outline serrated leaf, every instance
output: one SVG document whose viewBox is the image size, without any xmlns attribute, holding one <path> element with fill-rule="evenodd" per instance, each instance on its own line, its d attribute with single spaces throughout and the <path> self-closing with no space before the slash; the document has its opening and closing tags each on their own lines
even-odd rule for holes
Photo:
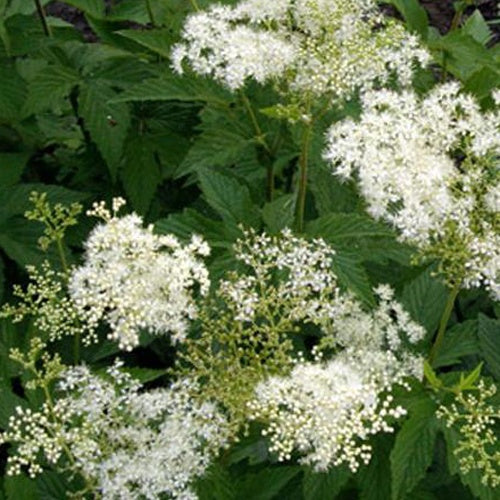
<svg viewBox="0 0 500 500">
<path fill-rule="evenodd" d="M 489 95 L 492 90 L 498 87 L 500 79 L 500 71 L 487 67 L 483 67 L 472 74 L 467 80 L 464 85 L 464 91 L 475 94 L 480 99 L 481 99 Z"/>
<path fill-rule="evenodd" d="M 98 18 L 104 16 L 104 8 L 105 6 L 103 0 L 63 0 L 63 2 L 74 7 L 75 7 L 84 12 Z"/>
<path fill-rule="evenodd" d="M 185 241 L 189 241 L 193 234 L 199 234 L 209 243 L 211 247 L 221 247 L 226 248 L 230 246 L 232 241 L 241 235 L 240 231 L 228 231 L 228 227 L 223 222 L 207 218 L 195 210 L 188 208 L 181 213 L 172 214 L 166 219 L 158 220 L 155 224 L 155 232 L 161 234 L 172 233 Z"/>
<path fill-rule="evenodd" d="M 23 108 L 23 115 L 35 114 L 45 110 L 51 110 L 54 108 L 59 108 L 64 104 L 63 100 L 69 95 L 71 91 L 80 81 L 80 76 L 74 69 L 59 65 L 51 65 L 39 71 L 33 79 L 29 82 L 28 89 L 28 96 Z"/>
<path fill-rule="evenodd" d="M 176 177 L 180 177 L 204 167 L 230 166 L 238 161 L 248 149 L 249 147 L 253 146 L 253 141 L 236 132 L 226 129 L 209 129 L 198 136 L 186 156 L 176 173 Z"/>
<path fill-rule="evenodd" d="M 0 153 L 0 185 L 4 187 L 13 185 L 19 181 L 25 166 L 31 154 L 25 151 L 24 153 Z"/>
<path fill-rule="evenodd" d="M 262 217 L 269 231 L 273 233 L 276 233 L 287 227 L 292 227 L 294 219 L 295 203 L 296 196 L 292 194 L 287 194 L 265 204 L 262 210 Z"/>
<path fill-rule="evenodd" d="M 0 119 L 9 122 L 15 122 L 21 118 L 20 111 L 25 101 L 27 93 L 27 88 L 24 81 L 17 72 L 14 67 L 2 61 L 2 65 L 0 73 Z"/>
<path fill-rule="evenodd" d="M 200 169 L 198 173 L 202 191 L 207 202 L 221 217 L 226 223 L 230 223 L 234 225 L 241 223 L 252 226 L 256 225 L 260 219 L 258 209 L 252 202 L 249 189 L 236 178 L 224 173 L 214 170 L 204 169 Z"/>
<path fill-rule="evenodd" d="M 301 472 L 301 468 L 294 466 L 277 467 L 267 468 L 255 474 L 251 474 L 247 475 L 238 482 L 237 490 L 240 498 L 247 500 L 273 500 L 287 484 L 290 481 Z"/>
<path fill-rule="evenodd" d="M 428 268 L 405 286 L 402 295 L 402 303 L 414 320 L 426 328 L 427 332 L 432 336 L 438 325 L 446 303 L 448 295 L 448 290 L 440 281 L 432 276 L 432 270 Z"/>
<path fill-rule="evenodd" d="M 375 237 L 389 237 L 394 235 L 393 231 L 385 225 L 381 224 L 366 216 L 352 213 L 331 213 L 315 220 L 307 225 L 306 232 L 312 235 L 319 236 L 332 243 L 342 242 L 342 240 L 351 239 L 359 239 Z"/>
<path fill-rule="evenodd" d="M 168 29 L 160 28 L 162 29 L 138 30 L 123 30 L 116 32 L 119 35 L 132 40 L 139 44 L 169 60 L 171 56 L 171 50 L 173 39 L 171 31 Z"/>
<path fill-rule="evenodd" d="M 39 238 L 42 234 L 42 227 L 38 227 L 35 223 L 28 221 L 21 217 L 12 217 L 5 222 L 0 224 L 0 247 L 6 253 L 8 257 L 16 262 L 23 267 L 29 264 L 40 264 L 43 259 L 46 258 L 45 254 L 38 248 L 37 243 Z"/>
<path fill-rule="evenodd" d="M 130 116 L 128 106 L 123 103 L 109 103 L 116 95 L 115 91 L 106 85 L 98 81 L 90 81 L 85 85 L 81 87 L 79 97 L 79 112 L 83 119 L 85 128 L 89 131 L 91 137 L 108 166 L 112 179 L 116 177 L 117 168 L 123 152 L 123 148 L 130 122 Z"/>
<path fill-rule="evenodd" d="M 309 186 L 314 198 L 315 207 L 321 217 L 322 216 L 334 212 L 351 212 L 355 210 L 359 203 L 359 197 L 353 183 L 341 183 L 339 179 L 332 175 L 331 169 L 322 163 L 314 165 L 311 169 L 309 176 Z"/>
<path fill-rule="evenodd" d="M 202 478 L 195 483 L 195 487 L 197 494 L 197 498 L 200 500 L 237 500 L 237 497 L 234 482 L 227 470 L 214 462 Z"/>
<path fill-rule="evenodd" d="M 35 480 L 29 479 L 26 475 L 22 474 L 23 475 L 11 476 L 6 476 L 4 479 L 4 488 L 7 500 L 39 500 L 38 493 Z"/>
<path fill-rule="evenodd" d="M 456 325 L 447 331 L 440 349 L 438 353 L 437 357 L 433 363 L 433 367 L 436 368 L 444 366 L 448 366 L 460 363 L 460 358 L 464 356 L 476 354 L 479 352 L 479 345 L 477 336 L 478 326 L 477 320 L 468 320 L 463 323 Z"/>
<path fill-rule="evenodd" d="M 97 68 L 92 68 L 92 78 L 97 79 L 108 85 L 122 89 L 128 88 L 133 85 L 143 81 L 152 76 L 154 72 L 154 68 L 151 64 L 143 63 L 135 58 L 119 56 L 113 56 L 100 63 Z"/>
<path fill-rule="evenodd" d="M 493 34 L 487 23 L 481 13 L 479 9 L 476 9 L 471 16 L 468 17 L 467 20 L 461 28 L 461 32 L 469 35 L 475 40 L 481 44 L 486 45 L 492 38 Z"/>
<path fill-rule="evenodd" d="M 389 2 L 397 8 L 403 16 L 410 31 L 415 31 L 421 35 L 425 39 L 427 36 L 429 22 L 426 10 L 421 6 L 418 0 L 390 0 Z"/>
<path fill-rule="evenodd" d="M 231 101 L 231 95 L 219 86 L 210 80 L 206 80 L 176 76 L 166 76 L 161 78 L 154 78 L 143 82 L 130 88 L 115 98 L 113 102 L 142 101 L 150 100 L 157 101 L 169 101 L 171 100 L 192 102 L 190 101 L 213 102 L 225 104 Z"/>
<path fill-rule="evenodd" d="M 68 497 L 69 486 L 62 475 L 51 471 L 45 471 L 36 478 L 37 489 L 38 493 L 38 500 L 66 500 Z"/>
<path fill-rule="evenodd" d="M 155 151 L 151 144 L 145 139 L 141 137 L 137 137 L 129 142 L 126 147 L 125 162 L 124 166 L 120 173 L 121 178 L 126 192 L 132 203 L 133 208 L 139 213 L 144 214 L 148 211 L 150 205 L 158 186 L 162 179 L 160 169 L 155 157 Z"/>
<path fill-rule="evenodd" d="M 371 285 L 365 269 L 356 255 L 345 251 L 337 251 L 333 261 L 333 269 L 338 278 L 340 284 L 355 294 L 366 304 L 372 306 L 376 303 L 373 294 Z"/>
<path fill-rule="evenodd" d="M 340 493 L 349 480 L 352 474 L 346 467 L 332 467 L 331 470 L 325 473 L 316 473 L 309 469 L 305 472 L 303 482 L 303 496 L 304 500 L 332 500 Z"/>
<path fill-rule="evenodd" d="M 375 437 L 374 450 L 372 457 L 368 465 L 364 467 L 357 473 L 356 478 L 361 489 L 359 496 L 361 500 L 389 500 L 391 492 L 391 484 L 389 480 L 391 472 L 389 457 L 393 442 L 392 436 L 386 435 L 379 435 Z"/>
<path fill-rule="evenodd" d="M 471 36 L 456 30 L 445 35 L 430 43 L 430 47 L 444 52 L 445 58 L 445 63 L 446 69 L 456 77 L 463 81 L 468 79 L 483 66 L 488 66 L 495 67 L 495 62 L 492 53 L 480 43 Z"/>
<path fill-rule="evenodd" d="M 429 399 L 423 400 L 420 405 L 414 406 L 412 414 L 404 423 L 396 437 L 395 444 L 390 456 L 392 477 L 392 499 L 397 500 L 404 498 L 406 493 L 412 490 L 425 474 L 432 461 L 438 425 L 435 415 L 435 403 Z"/>
<path fill-rule="evenodd" d="M 132 376 L 136 380 L 137 380 L 143 384 L 156 380 L 162 377 L 168 373 L 166 369 L 155 369 L 135 367 L 125 367 L 123 370 Z"/>
<path fill-rule="evenodd" d="M 482 355 L 486 361 L 489 371 L 494 375 L 497 380 L 500 380 L 500 320 L 493 319 L 489 318 L 483 314 L 479 314 L 478 319 L 478 336 L 479 344 Z"/>
</svg>

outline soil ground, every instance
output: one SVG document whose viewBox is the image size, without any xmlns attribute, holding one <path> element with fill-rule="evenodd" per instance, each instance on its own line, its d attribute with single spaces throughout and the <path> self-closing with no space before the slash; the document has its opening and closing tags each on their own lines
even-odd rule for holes
<svg viewBox="0 0 500 500">
<path fill-rule="evenodd" d="M 424 6 L 428 13 L 432 25 L 439 29 L 442 34 L 449 30 L 454 14 L 454 10 L 453 6 L 454 0 L 420 0 L 420 3 Z M 92 33 L 87 24 L 84 16 L 75 8 L 58 1 L 49 3 L 51 4 L 46 8 L 47 14 L 61 18 L 71 23 L 84 34 L 85 38 L 90 41 L 94 39 Z M 475 3 L 486 20 L 492 21 L 496 19 L 499 23 L 490 25 L 495 34 L 495 39 L 491 43 L 500 41 L 500 7 L 498 0 L 476 0 Z M 474 6 L 468 8 L 464 15 L 470 14 L 475 8 Z M 108 9 L 112 0 L 103 0 Z"/>
</svg>

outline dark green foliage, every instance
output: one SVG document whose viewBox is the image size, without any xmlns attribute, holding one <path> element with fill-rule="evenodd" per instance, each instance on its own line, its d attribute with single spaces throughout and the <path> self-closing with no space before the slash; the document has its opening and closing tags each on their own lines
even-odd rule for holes
<svg viewBox="0 0 500 500">
<path fill-rule="evenodd" d="M 44 228 L 23 217 L 31 190 L 46 192 L 51 203 L 91 202 L 120 195 L 160 233 L 172 233 L 187 241 L 194 234 L 201 234 L 212 247 L 209 268 L 215 278 L 237 266 L 230 247 L 246 227 L 274 233 L 293 226 L 296 209 L 300 127 L 272 118 L 276 89 L 248 85 L 246 95 L 233 94 L 208 79 L 173 75 L 169 55 L 192 4 L 183 0 L 153 0 L 151 13 L 143 0 L 63 0 L 79 11 L 83 32 L 58 18 L 47 17 L 48 35 L 31 0 L 0 0 L 0 299 L 10 301 L 12 284 L 25 280 L 23 266 L 49 260 L 56 265 L 55 251 L 43 252 L 36 246 Z M 355 475 L 341 467 L 319 474 L 304 466 L 275 463 L 265 441 L 255 429 L 224 453 L 195 487 L 201 500 L 321 500 L 356 498 L 363 500 L 426 500 L 447 498 L 493 500 L 500 497 L 481 483 L 477 471 L 462 475 L 453 451 L 460 437 L 437 420 L 435 412 L 441 397 L 429 381 L 400 397 L 410 413 L 393 435 L 379 435 L 373 441 L 373 459 Z M 321 157 L 326 127 L 335 120 L 360 113 L 356 97 L 314 125 L 303 234 L 309 238 L 321 237 L 337 249 L 334 264 L 340 286 L 353 292 L 368 308 L 376 303 L 372 288 L 379 283 L 391 283 L 410 315 L 427 329 L 426 348 L 434 340 L 449 291 L 433 273 L 434 265 L 411 267 L 412 249 L 398 242 L 394 229 L 367 216 L 355 186 L 335 179 Z M 492 23 L 470 5 L 482 2 L 456 2 L 458 12 L 453 28 L 442 34 L 433 26 L 423 3 L 416 0 L 390 0 L 409 30 L 420 36 L 433 55 L 432 67 L 415 74 L 415 87 L 422 94 L 438 82 L 453 78 L 461 82 L 465 90 L 477 96 L 485 108 L 492 105 L 490 94 L 500 83 L 500 50 Z M 460 298 L 432 367 L 436 380 L 457 380 L 484 361 L 483 375 L 500 379 L 500 320 L 495 317 L 495 307 L 485 294 L 470 294 Z M 0 429 L 5 428 L 16 406 L 36 406 L 42 396 L 23 394 L 19 366 L 7 356 L 11 347 L 25 347 L 35 328 L 28 321 L 15 325 L 0 320 Z M 33 481 L 26 476 L 0 477 L 0 500 L 61 500 L 80 486 L 64 475 L 49 470 Z M 152 387 L 168 379 L 168 369 L 172 367 L 172 346 L 166 341 L 148 341 L 135 356 L 125 357 L 129 372 Z M 117 346 L 102 336 L 102 343 L 83 349 L 82 360 L 100 370 L 118 354 Z M 67 234 L 68 262 L 78 262 L 90 224 L 85 222 Z M 68 359 L 70 347 L 62 341 L 53 348 Z M 3 447 L 0 462 L 2 472 L 8 448 Z M 214 1 L 198 1 L 202 8 Z"/>
</svg>

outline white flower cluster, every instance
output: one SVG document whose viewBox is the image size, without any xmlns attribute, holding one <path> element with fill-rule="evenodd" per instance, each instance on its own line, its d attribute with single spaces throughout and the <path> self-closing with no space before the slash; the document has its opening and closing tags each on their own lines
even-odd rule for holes
<svg viewBox="0 0 500 500">
<path fill-rule="evenodd" d="M 242 321 L 253 321 L 258 310 L 262 315 L 262 303 L 272 301 L 272 305 L 282 309 L 280 314 L 293 321 L 308 321 L 320 324 L 326 316 L 325 309 L 329 309 L 332 297 L 338 294 L 336 276 L 333 270 L 333 258 L 336 252 L 323 239 L 315 239 L 311 242 L 294 236 L 290 230 L 286 229 L 277 236 L 270 236 L 265 233 L 258 235 L 250 231 L 245 233 L 244 238 L 237 241 L 234 247 L 236 258 L 250 268 L 243 275 L 235 274 L 228 280 L 221 281 L 219 293 L 235 312 L 235 319 Z"/>
<path fill-rule="evenodd" d="M 108 337 L 119 342 L 120 348 L 130 350 L 138 345 L 140 328 L 158 334 L 171 332 L 174 341 L 181 341 L 185 338 L 190 319 L 197 317 L 197 308 L 192 295 L 198 287 L 201 294 L 206 294 L 210 286 L 207 269 L 199 257 L 209 255 L 209 246 L 199 237 L 193 236 L 190 244 L 183 246 L 173 235 L 155 235 L 151 226 L 144 229 L 142 219 L 135 214 L 118 217 L 116 213 L 122 204 L 122 200 L 116 200 L 112 215 L 101 203 L 92 213 L 103 218 L 104 222 L 96 226 L 85 243 L 85 263 L 72 271 L 69 281 L 69 292 L 81 316 L 92 329 L 101 321 L 106 321 L 112 329 Z"/>
<path fill-rule="evenodd" d="M 1 436 L 2 441 L 17 443 L 16 452 L 8 458 L 8 474 L 18 474 L 25 465 L 32 477 L 41 472 L 40 461 L 43 456 L 52 465 L 62 465 L 61 458 L 66 455 L 65 465 L 85 478 L 87 486 L 107 499 L 160 499 L 167 495 L 174 498 L 191 499 L 198 498 L 189 486 L 193 479 L 203 474 L 217 450 L 226 444 L 225 419 L 211 403 L 196 404 L 191 399 L 192 383 L 185 378 L 169 388 L 140 392 L 141 385 L 130 376 L 122 371 L 119 362 L 107 369 L 107 379 L 93 375 L 86 366 L 78 366 L 67 369 L 62 375 L 58 388 L 65 394 L 52 405 L 46 404 L 39 413 L 19 408 L 10 421 L 10 429 Z"/>
<path fill-rule="evenodd" d="M 275 0 L 271 2 L 260 0 L 243 0 L 233 7 L 216 5 L 203 12 L 193 13 L 186 21 L 183 32 L 183 41 L 175 46 L 172 54 L 173 66 L 177 72 L 183 73 L 183 62 L 187 61 L 196 73 L 214 78 L 233 90 L 243 87 L 247 78 L 252 78 L 261 83 L 271 80 L 283 82 L 292 92 L 316 96 L 328 94 L 334 99 L 346 96 L 356 89 L 371 87 L 375 81 L 379 83 L 387 81 L 391 75 L 396 74 L 402 84 L 408 84 L 411 79 L 413 62 L 418 61 L 424 65 L 430 58 L 414 36 L 406 33 L 401 25 L 382 16 L 378 11 L 374 0 Z"/>
<path fill-rule="evenodd" d="M 453 83 L 438 86 L 422 99 L 410 91 L 399 93 L 391 91 L 366 92 L 363 97 L 363 112 L 359 121 L 348 119 L 333 125 L 328 134 L 328 146 L 324 157 L 333 163 L 335 174 L 342 178 L 350 178 L 356 173 L 361 192 L 367 202 L 369 212 L 373 217 L 386 219 L 399 230 L 402 240 L 414 244 L 430 254 L 456 262 L 448 264 L 448 272 L 466 287 L 485 285 L 498 300 L 500 296 L 500 217 L 499 213 L 500 183 L 500 172 L 498 160 L 500 153 L 500 112 L 482 113 L 477 102 L 471 96 L 459 93 L 459 86 Z M 445 255 L 447 247 L 450 255 Z"/>
<path fill-rule="evenodd" d="M 488 386 L 481 379 L 474 392 L 456 394 L 455 402 L 448 406 L 440 406 L 436 415 L 445 421 L 448 428 L 456 427 L 460 435 L 457 446 L 453 450 L 462 473 L 466 474 L 474 470 L 479 471 L 482 484 L 496 489 L 500 484 L 500 450 L 498 444 L 498 434 L 495 430 L 500 420 L 500 410 L 494 399 L 498 388 L 493 384 Z"/>
<path fill-rule="evenodd" d="M 270 437 L 271 451 L 277 452 L 279 460 L 290 460 L 295 449 L 302 456 L 301 463 L 312 465 L 316 471 L 325 471 L 330 467 L 346 463 L 354 473 L 361 463 L 368 463 L 371 457 L 371 446 L 368 441 L 371 435 L 381 432 L 393 432 L 392 422 L 406 413 L 404 408 L 394 404 L 390 390 L 395 383 L 405 385 L 405 377 L 422 377 L 423 361 L 407 349 L 405 344 L 416 343 L 424 337 L 424 329 L 410 320 L 409 316 L 393 298 L 393 292 L 389 287 L 383 286 L 377 290 L 381 300 L 378 308 L 371 313 L 363 311 L 356 301 L 346 299 L 339 307 L 334 322 L 335 331 L 328 334 L 325 343 L 316 350 L 317 358 L 314 363 L 299 361 L 288 377 L 272 377 L 257 386 L 255 399 L 249 404 L 251 418 L 261 420 L 268 424 L 263 434 Z M 334 346 L 344 348 L 328 362 L 322 362 L 322 349 Z"/>
</svg>

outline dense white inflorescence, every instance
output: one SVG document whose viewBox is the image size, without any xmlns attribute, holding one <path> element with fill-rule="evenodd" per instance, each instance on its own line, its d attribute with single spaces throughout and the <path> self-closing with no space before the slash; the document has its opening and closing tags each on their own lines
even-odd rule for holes
<svg viewBox="0 0 500 500">
<path fill-rule="evenodd" d="M 297 95 L 319 96 L 327 94 L 334 99 L 345 97 L 358 88 L 369 88 L 376 82 L 386 82 L 394 73 L 402 84 L 410 83 L 414 61 L 426 64 L 430 56 L 420 47 L 417 38 L 406 32 L 400 24 L 381 15 L 374 0 L 357 0 L 349 2 L 341 0 L 278 0 L 271 2 L 260 0 L 243 0 L 233 7 L 214 5 L 206 11 L 194 13 L 186 21 L 182 35 L 183 41 L 175 46 L 172 55 L 174 69 L 181 74 L 185 60 L 197 74 L 213 77 L 233 90 L 243 87 L 249 77 L 261 83 L 271 80 L 282 84 Z"/>
<path fill-rule="evenodd" d="M 172 235 L 155 235 L 151 226 L 144 229 L 142 219 L 135 214 L 118 217 L 116 213 L 123 203 L 119 200 L 115 200 L 113 215 L 100 203 L 92 213 L 104 219 L 104 223 L 97 224 L 85 243 L 85 263 L 72 271 L 69 281 L 69 292 L 81 318 L 94 329 L 101 320 L 107 322 L 111 329 L 109 337 L 119 343 L 120 348 L 130 350 L 139 344 L 139 329 L 145 329 L 152 333 L 159 334 L 171 332 L 173 341 L 181 341 L 185 338 L 190 320 L 197 316 L 197 309 L 193 296 L 196 289 L 202 294 L 207 293 L 210 285 L 207 269 L 200 258 L 209 254 L 209 247 L 200 237 L 194 236 L 189 244 L 184 246 Z"/>
<path fill-rule="evenodd" d="M 316 471 L 324 471 L 331 467 L 345 463 L 352 471 L 356 471 L 361 463 L 368 463 L 371 457 L 370 436 L 379 432 L 393 432 L 392 422 L 406 413 L 404 408 L 394 404 L 391 388 L 396 384 L 405 384 L 405 377 L 422 377 L 423 359 L 411 353 L 408 346 L 422 340 L 425 330 L 413 322 L 399 304 L 393 298 L 393 292 L 387 285 L 376 289 L 380 299 L 379 307 L 372 312 L 363 311 L 357 301 L 346 299 L 337 309 L 333 324 L 334 328 L 316 350 L 317 358 L 314 363 L 299 361 L 288 377 L 272 377 L 257 386 L 255 399 L 249 403 L 250 417 L 268 423 L 263 435 L 269 435 L 272 451 L 277 453 L 279 460 L 289 460 L 296 450 L 299 454 L 301 463 L 312 465 Z M 322 361 L 324 351 L 331 347 L 342 349 L 327 362 Z"/>
<path fill-rule="evenodd" d="M 399 230 L 402 240 L 420 247 L 423 253 L 439 257 L 444 262 L 442 270 L 451 282 L 461 282 L 466 287 L 484 285 L 497 300 L 500 296 L 500 215 L 499 211 L 500 173 L 498 160 L 500 153 L 500 115 L 498 109 L 484 114 L 472 96 L 460 93 L 458 84 L 451 83 L 438 86 L 422 99 L 410 91 L 399 93 L 388 91 L 368 92 L 363 95 L 363 113 L 358 121 L 348 119 L 333 125 L 328 134 L 328 145 L 324 157 L 334 165 L 334 174 L 345 179 L 356 176 L 369 213 L 374 217 L 386 219 Z"/>
<path fill-rule="evenodd" d="M 64 395 L 51 405 L 47 404 L 38 412 L 17 408 L 17 414 L 11 417 L 9 429 L 1 438 L 16 444 L 16 453 L 8 458 L 8 474 L 19 474 L 26 465 L 32 478 L 41 471 L 40 463 L 43 456 L 52 465 L 61 465 L 61 460 L 65 455 L 67 468 L 85 477 L 87 485 L 106 499 L 142 498 L 159 499 L 167 495 L 174 498 L 197 499 L 189 484 L 204 473 L 215 453 L 226 444 L 225 419 L 211 403 L 197 404 L 188 396 L 193 389 L 192 382 L 186 379 L 177 382 L 169 388 L 143 392 L 139 383 L 122 370 L 118 362 L 107 370 L 107 378 L 96 376 L 85 366 L 70 367 L 62 374 L 58 388 Z"/>
</svg>

